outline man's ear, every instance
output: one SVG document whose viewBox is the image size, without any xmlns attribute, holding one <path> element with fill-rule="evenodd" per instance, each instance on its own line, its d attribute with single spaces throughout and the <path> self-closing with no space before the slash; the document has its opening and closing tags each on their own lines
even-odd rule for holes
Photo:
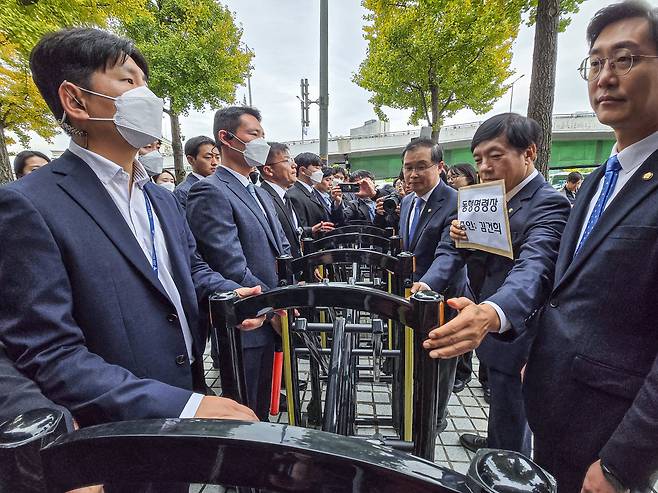
<svg viewBox="0 0 658 493">
<path fill-rule="evenodd" d="M 217 142 L 227 145 L 230 145 L 229 141 L 233 139 L 233 135 L 229 132 L 226 130 L 219 130 L 217 134 Z M 221 154 L 221 150 L 220 148 L 220 152 Z"/>
<path fill-rule="evenodd" d="M 526 164 L 533 164 L 537 157 L 537 146 L 534 142 L 526 149 L 524 153 L 524 157 L 526 162 Z"/>
<path fill-rule="evenodd" d="M 272 167 L 269 165 L 265 165 L 259 168 L 258 168 L 261 175 L 268 178 L 273 176 Z"/>
<path fill-rule="evenodd" d="M 58 89 L 58 93 L 62 107 L 67 116 L 67 120 L 75 127 L 77 122 L 82 122 L 88 119 L 89 115 L 85 107 L 84 102 L 85 97 L 82 91 L 75 85 L 64 80 Z"/>
<path fill-rule="evenodd" d="M 196 163 L 194 163 L 194 158 L 190 155 L 186 155 L 187 162 L 192 166 Z"/>
</svg>

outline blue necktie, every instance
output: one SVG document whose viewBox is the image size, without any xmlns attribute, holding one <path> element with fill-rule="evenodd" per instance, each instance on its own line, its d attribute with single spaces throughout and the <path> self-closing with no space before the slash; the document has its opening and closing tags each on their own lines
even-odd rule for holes
<svg viewBox="0 0 658 493">
<path fill-rule="evenodd" d="M 606 165 L 606 169 L 604 177 L 603 187 L 588 221 L 582 237 L 576 249 L 574 256 L 578 254 L 597 223 L 615 187 L 621 166 L 616 154 L 609 158 Z"/>
<path fill-rule="evenodd" d="M 260 202 L 255 191 L 255 187 L 253 183 L 249 183 L 246 187 L 249 192 L 255 201 L 256 204 L 259 209 L 265 214 Z"/>
<path fill-rule="evenodd" d="M 408 243 L 410 244 L 413 240 L 417 225 L 421 215 L 422 210 L 424 206 L 425 202 L 421 197 L 417 197 L 415 202 L 414 215 L 412 222 L 409 229 L 409 234 Z M 406 246 L 409 247 L 409 245 Z"/>
</svg>

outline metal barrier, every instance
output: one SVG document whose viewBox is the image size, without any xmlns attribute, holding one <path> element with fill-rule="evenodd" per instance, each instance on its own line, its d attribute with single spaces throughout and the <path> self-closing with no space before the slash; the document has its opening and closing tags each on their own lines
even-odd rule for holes
<svg viewBox="0 0 658 493">
<path fill-rule="evenodd" d="M 415 294 L 409 300 L 382 291 L 350 285 L 321 283 L 290 286 L 275 289 L 260 295 L 240 300 L 234 292 L 213 295 L 210 300 L 212 330 L 219 331 L 227 330 L 230 338 L 240 339 L 238 326 L 243 320 L 268 313 L 276 309 L 284 309 L 323 306 L 361 310 L 396 321 L 412 330 L 413 334 L 407 356 L 408 365 L 404 381 L 413 382 L 413 400 L 410 387 L 405 390 L 405 401 L 413 402 L 405 414 L 411 426 L 411 434 L 407 433 L 403 438 L 414 441 L 414 455 L 432 460 L 434 456 L 434 445 L 436 434 L 438 396 L 437 392 L 438 361 L 431 359 L 422 346 L 422 341 L 426 339 L 429 331 L 441 322 L 442 296 L 430 291 Z M 231 368 L 237 368 L 236 379 L 245 379 L 235 360 L 237 345 L 226 356 L 231 358 Z M 287 394 L 297 391 L 294 387 L 287 390 Z M 238 396 L 240 402 L 246 403 L 244 396 Z M 290 369 L 286 367 L 286 373 L 290 374 Z M 286 384 L 291 380 L 286 377 Z"/>
<path fill-rule="evenodd" d="M 47 485 L 50 493 L 60 493 L 85 485 L 151 483 L 155 486 L 176 483 L 207 483 L 238 487 L 239 491 L 296 492 L 314 493 L 336 491 L 394 493 L 404 492 L 471 493 L 466 484 L 466 477 L 430 462 L 363 440 L 308 429 L 269 423 L 246 423 L 237 421 L 164 419 L 113 423 L 90 427 L 64 436 L 41 451 Z"/>
</svg>

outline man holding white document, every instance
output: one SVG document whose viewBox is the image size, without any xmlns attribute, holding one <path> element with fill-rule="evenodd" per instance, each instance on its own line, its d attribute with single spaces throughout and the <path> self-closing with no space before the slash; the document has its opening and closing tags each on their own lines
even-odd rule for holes
<svg viewBox="0 0 658 493">
<path fill-rule="evenodd" d="M 479 197 L 476 188 L 465 187 L 457 219 L 452 223 L 451 234 L 468 265 L 479 257 L 485 267 L 484 281 L 479 293 L 475 293 L 478 304 L 466 298 L 449 299 L 448 304 L 461 312 L 456 318 L 431 332 L 425 346 L 434 358 L 449 358 L 477 347 L 478 358 L 489 367 L 491 399 L 487 437 L 467 434 L 460 436 L 461 445 L 472 450 L 485 447 L 514 450 L 530 456 L 531 448 L 530 433 L 525 414 L 521 389 L 521 371 L 527 360 L 531 339 L 525 325 L 545 302 L 552 284 L 560 239 L 570 211 L 569 202 L 549 185 L 534 167 L 540 128 L 536 121 L 513 113 L 507 113 L 492 117 L 480 126 L 473 137 L 471 147 L 482 185 Z M 457 332 L 470 335 L 467 339 L 454 337 Z"/>
</svg>

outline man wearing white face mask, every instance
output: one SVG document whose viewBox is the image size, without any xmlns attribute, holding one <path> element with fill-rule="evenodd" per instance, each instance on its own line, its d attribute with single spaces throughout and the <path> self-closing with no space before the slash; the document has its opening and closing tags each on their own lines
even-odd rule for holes
<svg viewBox="0 0 658 493">
<path fill-rule="evenodd" d="M 0 189 L 0 285 L 6 287 L 0 307 L 0 339 L 17 368 L 36 381 L 46 396 L 69 409 L 81 426 L 134 419 L 203 417 L 257 419 L 248 408 L 218 397 L 205 396 L 202 359 L 206 336 L 199 331 L 198 303 L 213 292 L 234 289 L 248 296 L 259 289 L 245 289 L 212 271 L 199 257 L 189 228 L 173 195 L 152 183 L 142 165 L 134 158 L 138 150 L 161 136 L 162 102 L 145 85 L 148 73 L 146 62 L 130 41 L 97 29 L 75 28 L 48 34 L 34 48 L 29 61 L 35 84 L 62 127 L 72 138 L 68 150 L 40 173 L 34 173 Z"/>
<path fill-rule="evenodd" d="M 333 231 L 332 211 L 327 209 L 320 196 L 314 190 L 314 186 L 322 181 L 323 175 L 321 158 L 317 154 L 309 153 L 301 153 L 294 158 L 297 166 L 297 180 L 286 193 L 290 200 L 293 208 L 299 219 L 300 224 L 304 229 L 304 236 L 315 236 L 321 232 Z"/>
<path fill-rule="evenodd" d="M 276 257 L 290 253 L 290 246 L 275 211 L 275 206 L 269 193 L 252 183 L 250 176 L 254 166 L 263 166 L 266 162 L 270 147 L 264 139 L 260 113 L 256 109 L 248 107 L 229 107 L 215 112 L 213 135 L 221 154 L 221 164 L 212 175 L 192 185 L 188 195 L 186 211 L 188 222 L 197 242 L 201 254 L 210 267 L 237 284 L 260 285 L 263 291 L 277 287 Z M 262 328 L 242 334 L 246 382 L 250 406 L 262 420 L 268 420 L 274 345 L 273 325 L 266 323 Z M 233 395 L 227 381 L 221 381 L 224 395 Z M 220 375 L 225 373 L 221 366 L 226 359 L 221 356 L 224 341 L 220 340 Z"/>
</svg>

